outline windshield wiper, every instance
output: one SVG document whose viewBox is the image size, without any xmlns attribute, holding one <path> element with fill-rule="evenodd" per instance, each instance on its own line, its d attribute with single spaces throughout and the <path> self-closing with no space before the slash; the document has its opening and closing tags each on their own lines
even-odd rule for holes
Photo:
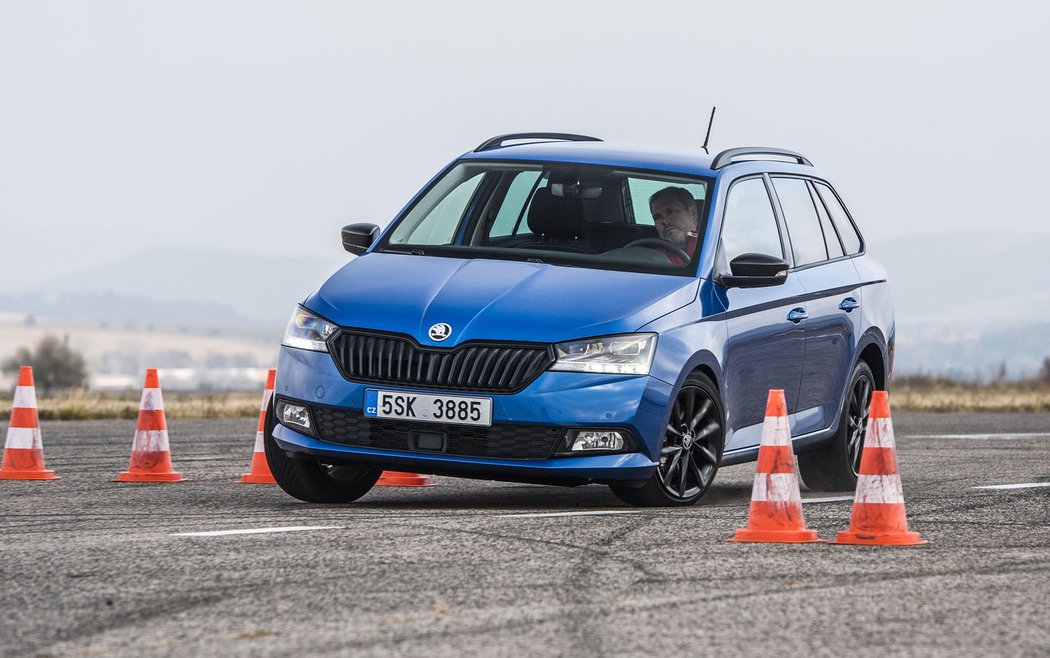
<svg viewBox="0 0 1050 658">
<path fill-rule="evenodd" d="M 424 251 L 420 249 L 403 250 L 393 249 L 387 248 L 382 250 L 382 253 L 389 253 L 405 255 L 412 255 L 421 256 L 425 255 Z"/>
<path fill-rule="evenodd" d="M 531 257 L 526 259 L 526 262 L 540 264 L 550 264 L 554 266 L 566 267 L 573 268 L 578 268 L 578 265 L 562 262 L 548 262 L 536 257 Z"/>
</svg>

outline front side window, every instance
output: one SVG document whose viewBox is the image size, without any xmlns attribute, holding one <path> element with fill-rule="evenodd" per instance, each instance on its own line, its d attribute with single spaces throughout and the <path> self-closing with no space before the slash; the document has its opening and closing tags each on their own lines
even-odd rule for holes
<svg viewBox="0 0 1050 658">
<path fill-rule="evenodd" d="M 757 253 L 782 258 L 784 257 L 778 225 L 771 201 L 762 178 L 750 178 L 735 183 L 728 193 L 721 237 L 726 263 L 745 253 Z"/>
<path fill-rule="evenodd" d="M 674 176 L 567 163 L 511 163 L 464 161 L 449 169 L 397 222 L 376 250 L 451 257 L 519 260 L 585 267 L 692 276 L 702 247 L 702 227 L 706 225 L 706 201 L 711 181 L 703 178 Z"/>
</svg>

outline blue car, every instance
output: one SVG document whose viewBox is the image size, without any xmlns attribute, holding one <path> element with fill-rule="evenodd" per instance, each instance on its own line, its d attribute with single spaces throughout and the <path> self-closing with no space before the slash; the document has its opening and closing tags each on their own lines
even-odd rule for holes
<svg viewBox="0 0 1050 658">
<path fill-rule="evenodd" d="M 868 252 L 850 213 L 826 176 L 799 153 L 774 148 L 734 148 L 711 156 L 699 151 L 616 147 L 583 135 L 524 133 L 496 137 L 454 160 L 419 192 L 384 231 L 369 223 L 344 227 L 341 240 L 354 257 L 295 309 L 283 340 L 264 439 L 267 461 L 279 485 L 296 499 L 324 503 L 348 503 L 367 493 L 383 470 L 557 485 L 606 484 L 622 501 L 639 506 L 681 506 L 696 503 L 710 486 L 720 465 L 756 460 L 768 390 L 784 389 L 801 476 L 811 489 L 850 490 L 856 483 L 870 391 L 887 388 L 893 361 L 894 319 L 886 272 Z"/>
</svg>

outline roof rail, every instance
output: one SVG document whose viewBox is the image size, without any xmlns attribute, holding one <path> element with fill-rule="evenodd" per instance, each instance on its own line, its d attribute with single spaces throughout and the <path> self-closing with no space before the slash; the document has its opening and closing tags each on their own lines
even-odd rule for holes
<svg viewBox="0 0 1050 658">
<path fill-rule="evenodd" d="M 602 140 L 598 138 L 583 135 L 563 133 L 541 132 L 532 132 L 528 133 L 515 133 L 500 135 L 487 140 L 477 147 L 473 152 L 479 152 L 503 146 L 504 142 L 516 140 L 530 139 L 543 140 L 578 141 L 589 141 L 593 142 Z"/>
<path fill-rule="evenodd" d="M 792 158 L 799 164 L 813 167 L 811 162 L 803 155 L 794 151 L 784 149 L 767 147 L 738 147 L 724 150 L 718 153 L 713 160 L 711 168 L 716 169 L 732 163 L 733 159 L 742 156 L 756 155 L 765 156 L 778 156 Z"/>
</svg>

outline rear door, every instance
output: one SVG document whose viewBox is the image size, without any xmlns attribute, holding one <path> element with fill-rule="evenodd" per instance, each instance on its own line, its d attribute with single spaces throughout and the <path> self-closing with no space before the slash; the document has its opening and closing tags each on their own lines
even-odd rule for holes
<svg viewBox="0 0 1050 658">
<path fill-rule="evenodd" d="M 758 288 L 724 288 L 728 336 L 723 359 L 725 377 L 727 424 L 727 451 L 753 447 L 759 443 L 769 388 L 784 389 L 789 413 L 797 410 L 804 352 L 804 330 L 799 320 L 788 319 L 805 313 L 804 290 L 797 274 L 790 272 L 782 285 Z M 743 253 L 760 253 L 790 260 L 764 176 L 756 176 L 735 181 L 728 191 L 719 247 L 719 269 L 728 272 L 728 262 Z"/>
<path fill-rule="evenodd" d="M 806 294 L 807 317 L 801 324 L 805 334 L 805 350 L 797 408 L 794 418 L 793 431 L 796 436 L 829 428 L 834 423 L 852 367 L 853 347 L 861 330 L 861 314 L 859 310 L 861 298 L 860 279 L 811 183 L 804 178 L 773 176 L 771 180 L 789 235 L 795 274 Z"/>
</svg>

